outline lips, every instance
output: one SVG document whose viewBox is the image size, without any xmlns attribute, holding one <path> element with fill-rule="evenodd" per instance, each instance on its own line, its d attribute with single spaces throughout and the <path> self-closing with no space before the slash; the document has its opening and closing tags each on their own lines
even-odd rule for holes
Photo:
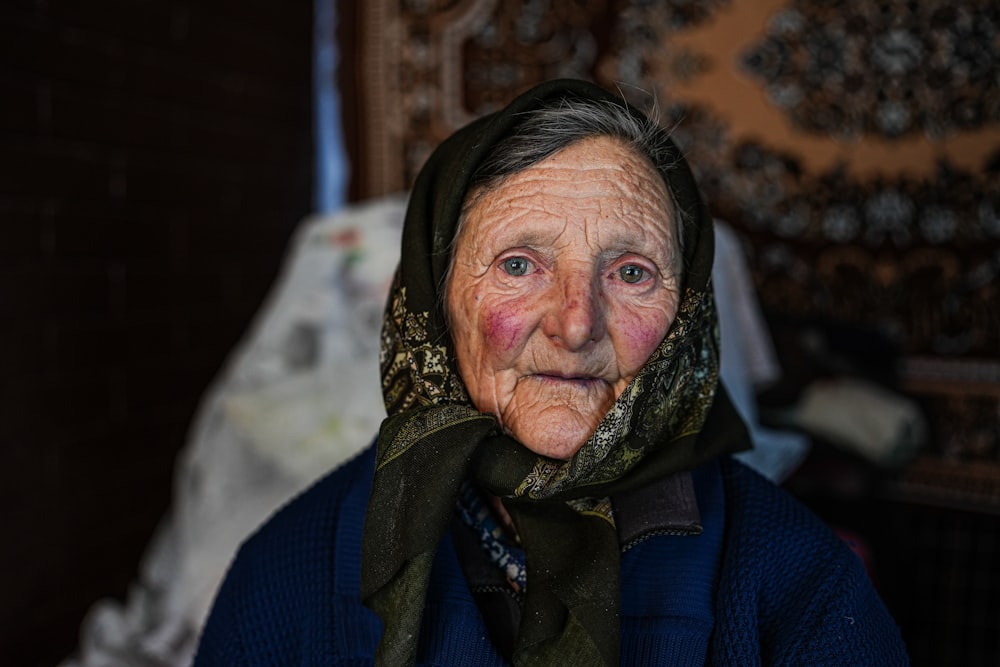
<svg viewBox="0 0 1000 667">
<path fill-rule="evenodd" d="M 596 376 L 584 374 L 569 374 L 561 372 L 538 372 L 532 376 L 544 382 L 551 382 L 565 384 L 573 384 L 583 386 L 592 386 L 599 383 L 605 383 L 604 379 Z"/>
</svg>

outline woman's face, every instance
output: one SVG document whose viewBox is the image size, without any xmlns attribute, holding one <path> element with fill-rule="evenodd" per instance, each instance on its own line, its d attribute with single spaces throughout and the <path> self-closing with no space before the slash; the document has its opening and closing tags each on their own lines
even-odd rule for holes
<svg viewBox="0 0 1000 667">
<path fill-rule="evenodd" d="M 495 414 L 504 429 L 534 452 L 563 460 L 575 454 L 664 337 L 675 316 L 679 300 L 680 262 L 669 195 L 664 183 L 647 159 L 612 139 L 601 137 L 580 141 L 528 169 L 506 179 L 499 188 L 486 192 L 470 211 L 457 243 L 446 297 L 459 370 L 477 409 Z"/>
</svg>

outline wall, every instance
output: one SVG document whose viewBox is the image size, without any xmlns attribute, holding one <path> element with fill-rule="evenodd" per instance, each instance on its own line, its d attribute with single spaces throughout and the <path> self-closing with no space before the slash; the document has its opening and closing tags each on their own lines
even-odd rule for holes
<svg viewBox="0 0 1000 667">
<path fill-rule="evenodd" d="M 155 525 L 169 504 L 172 466 L 199 396 L 244 328 L 276 272 L 286 239 L 299 219 L 309 211 L 311 175 L 310 63 L 311 3 L 158 0 L 14 1 L 0 8 L 0 342 L 0 573 L 0 653 L 5 664 L 50 665 L 74 648 L 81 615 L 100 595 L 122 596 Z"/>
</svg>

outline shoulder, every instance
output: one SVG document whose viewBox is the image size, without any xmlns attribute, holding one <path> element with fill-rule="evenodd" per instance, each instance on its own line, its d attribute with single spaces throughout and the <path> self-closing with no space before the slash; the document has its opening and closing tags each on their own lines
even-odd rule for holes
<svg viewBox="0 0 1000 667">
<path fill-rule="evenodd" d="M 768 588 L 783 587 L 796 578 L 814 579 L 819 586 L 835 571 L 846 570 L 865 574 L 860 560 L 820 518 L 790 494 L 737 460 L 727 458 L 722 461 L 721 468 L 725 496 L 726 536 L 726 566 L 744 572 L 757 572 L 761 585 Z"/>
<path fill-rule="evenodd" d="M 324 531 L 325 528 L 350 516 L 344 514 L 344 510 L 353 507 L 359 500 L 366 505 L 371 486 L 375 461 L 375 446 L 370 444 L 356 456 L 324 476 L 276 512 L 251 539 L 251 542 L 281 540 L 289 531 L 312 530 Z"/>
<path fill-rule="evenodd" d="M 359 536 L 370 489 L 374 466 L 374 447 L 368 447 L 357 456 L 322 478 L 279 510 L 254 534 L 242 546 L 232 566 L 234 570 L 245 567 L 253 567 L 261 560 L 274 577 L 283 573 L 275 567 L 285 563 L 296 568 L 307 567 L 321 567 L 316 555 L 333 550 L 339 534 L 356 530 Z"/>
<path fill-rule="evenodd" d="M 789 493 L 741 462 L 731 457 L 722 458 L 720 467 L 726 495 L 726 506 L 728 521 L 735 527 L 750 529 L 767 529 L 769 542 L 781 535 L 807 540 L 836 541 L 836 536 L 815 514 Z M 762 537 L 758 531 L 748 531 L 741 535 L 747 538 Z"/>
<path fill-rule="evenodd" d="M 332 622 L 330 600 L 343 588 L 355 588 L 365 511 L 374 467 L 374 447 L 369 447 L 356 457 L 321 479 L 278 511 L 241 546 L 217 595 L 201 638 L 196 665 L 235 664 L 252 656 L 275 655 L 293 656 L 311 645 L 306 639 L 311 634 L 321 643 Z"/>
<path fill-rule="evenodd" d="M 752 647 L 773 664 L 874 664 L 897 665 L 908 664 L 900 633 L 871 583 L 861 561 L 831 529 L 797 499 L 736 460 L 726 459 L 721 465 L 726 497 L 726 539 L 716 607 L 718 621 L 731 636 L 752 637 L 758 645 Z M 744 650 L 747 646 L 729 645 L 723 653 Z"/>
</svg>

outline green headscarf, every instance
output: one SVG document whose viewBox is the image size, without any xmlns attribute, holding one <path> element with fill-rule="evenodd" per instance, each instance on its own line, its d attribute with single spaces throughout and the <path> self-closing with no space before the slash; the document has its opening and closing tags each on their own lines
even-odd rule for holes
<svg viewBox="0 0 1000 667">
<path fill-rule="evenodd" d="M 383 393 L 388 414 L 378 437 L 376 470 L 364 531 L 361 591 L 364 603 L 380 615 L 386 627 L 376 655 L 376 664 L 407 665 L 414 663 L 422 613 L 435 549 L 448 526 L 461 484 L 470 478 L 501 499 L 513 519 L 527 559 L 528 583 L 513 658 L 514 665 L 618 665 L 619 656 L 619 581 L 620 549 L 608 498 L 745 447 L 745 430 L 718 384 L 717 322 L 710 282 L 713 248 L 712 221 L 681 153 L 669 142 L 674 164 L 664 176 L 684 228 L 684 279 L 678 314 L 662 342 L 574 457 L 564 462 L 538 456 L 501 431 L 495 418 L 474 409 L 459 375 L 443 309 L 443 286 L 451 258 L 451 248 L 471 175 L 496 143 L 510 134 L 522 113 L 566 97 L 610 102 L 642 115 L 600 87 L 583 81 L 555 80 L 535 87 L 498 112 L 473 122 L 442 143 L 425 164 L 411 194 L 402 237 L 402 256 L 387 305 L 381 343 Z"/>
</svg>

